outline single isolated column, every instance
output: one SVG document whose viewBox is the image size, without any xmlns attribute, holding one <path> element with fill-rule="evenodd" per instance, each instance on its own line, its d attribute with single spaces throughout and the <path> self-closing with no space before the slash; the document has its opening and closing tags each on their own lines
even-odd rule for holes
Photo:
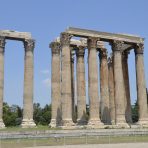
<svg viewBox="0 0 148 148">
<path fill-rule="evenodd" d="M 51 127 L 56 127 L 61 125 L 61 100 L 60 83 L 60 79 L 61 81 L 60 76 L 60 43 L 56 42 L 52 42 L 50 45 L 50 46 L 52 53 L 52 95 L 51 93 L 52 97 L 52 116 L 51 121 L 49 125 Z"/>
<path fill-rule="evenodd" d="M 4 57 L 5 43 L 5 38 L 1 36 L 0 37 L 0 128 L 5 128 L 5 126 L 2 118 L 3 116 L 3 100 L 4 86 Z"/>
<path fill-rule="evenodd" d="M 103 123 L 101 122 L 100 117 L 99 108 L 99 104 L 98 87 L 98 72 L 97 67 L 98 69 L 97 58 L 97 49 L 96 51 L 97 42 L 98 38 L 93 37 L 89 37 L 91 38 L 88 38 L 88 71 L 89 79 L 88 81 L 89 85 L 88 83 L 89 89 L 88 87 L 89 91 L 89 111 L 90 115 L 88 125 L 94 127 L 98 127 L 102 128 Z"/>
<path fill-rule="evenodd" d="M 124 127 L 124 128 L 128 127 L 128 124 L 126 123 L 125 116 L 125 103 L 124 105 L 125 97 L 125 92 L 123 76 L 122 63 L 122 56 L 121 54 L 123 43 L 122 41 L 115 41 L 117 40 L 113 41 L 112 46 L 113 53 L 114 59 L 114 74 L 115 90 L 115 96 L 116 112 L 116 123 L 117 127 Z"/>
<path fill-rule="evenodd" d="M 86 123 L 86 100 L 85 85 L 85 70 L 84 59 L 85 47 L 81 46 L 79 46 L 76 53 L 77 53 L 77 91 L 78 95 L 77 100 L 77 121 L 78 125 L 85 125 Z"/>
<path fill-rule="evenodd" d="M 128 51 L 124 51 L 122 54 L 122 60 L 123 74 L 124 79 L 125 91 L 125 115 L 127 123 L 132 123 L 132 119 L 131 106 L 130 91 L 129 79 L 128 64 L 128 56 L 129 52 Z"/>
<path fill-rule="evenodd" d="M 25 71 L 24 76 L 24 91 L 23 108 L 23 118 L 21 126 L 24 128 L 30 127 L 34 127 L 36 126 L 33 120 L 33 78 L 34 80 L 33 73 L 33 60 L 34 62 L 33 58 L 34 44 L 34 40 L 32 39 L 28 39 L 24 41 L 25 53 L 25 68 L 24 73 Z"/>
<path fill-rule="evenodd" d="M 109 88 L 108 84 L 109 86 L 108 77 L 108 71 L 107 56 L 107 50 L 105 48 L 101 48 L 103 49 L 100 49 L 99 55 L 100 61 L 100 87 L 101 101 L 102 103 L 101 104 L 103 108 L 102 107 L 101 118 L 103 123 L 106 124 L 111 124 L 110 116 L 109 103 Z"/>
<path fill-rule="evenodd" d="M 109 95 L 110 109 L 111 123 L 113 125 L 115 125 L 115 117 L 116 119 L 115 112 L 115 95 L 114 91 L 115 93 L 114 84 L 114 76 L 113 61 L 113 56 L 109 58 L 108 63 L 108 69 L 109 75 L 108 79 L 109 83 Z"/>
<path fill-rule="evenodd" d="M 72 120 L 72 97 L 71 80 L 71 61 L 70 40 L 71 36 L 67 33 L 61 33 L 61 37 L 60 39 L 61 43 L 62 57 L 62 82 L 61 89 L 62 97 L 61 95 L 62 101 L 62 124 L 63 128 L 70 128 L 75 125 L 74 124 Z"/>
<path fill-rule="evenodd" d="M 146 84 L 144 70 L 144 66 L 143 51 L 144 45 L 142 44 L 137 44 L 135 47 L 135 57 L 136 69 L 136 73 L 137 89 L 137 96 L 139 112 L 139 119 L 138 124 L 145 126 L 148 126 L 148 116 L 147 101 L 146 88 Z"/>
</svg>

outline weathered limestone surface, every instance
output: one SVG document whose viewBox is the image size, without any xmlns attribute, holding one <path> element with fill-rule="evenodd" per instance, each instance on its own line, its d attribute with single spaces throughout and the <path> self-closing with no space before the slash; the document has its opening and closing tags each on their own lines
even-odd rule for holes
<svg viewBox="0 0 148 148">
<path fill-rule="evenodd" d="M 5 38 L 0 36 L 0 128 L 4 128 L 5 126 L 3 122 L 2 115 L 3 117 L 3 98 L 4 94 L 3 96 L 4 86 L 4 52 L 5 48 L 4 50 L 5 46 Z"/>
<path fill-rule="evenodd" d="M 77 121 L 78 125 L 85 125 L 86 123 L 86 102 L 85 87 L 85 70 L 84 59 L 85 47 L 81 46 L 80 45 L 77 49 L 77 91 L 78 95 L 77 100 Z"/>
<path fill-rule="evenodd" d="M 72 98 L 71 81 L 71 59 L 70 54 L 71 56 L 70 49 L 70 38 L 71 38 L 69 34 L 67 33 L 61 33 L 61 42 L 62 58 L 62 85 L 61 89 L 62 96 L 61 95 L 62 101 L 62 124 L 63 128 L 69 127 L 67 128 L 69 128 L 73 126 L 74 126 L 74 124 L 72 120 Z"/>
<path fill-rule="evenodd" d="M 73 47 L 71 47 L 71 81 L 72 95 L 72 118 L 75 123 L 74 119 L 75 121 L 75 113 L 76 115 L 75 106 L 75 90 L 76 92 L 75 88 L 75 84 L 74 73 L 74 65 L 75 55 L 75 51 Z"/>
<path fill-rule="evenodd" d="M 109 86 L 108 77 L 108 71 L 107 56 L 107 52 L 105 48 L 104 48 L 102 49 L 101 49 L 99 54 L 100 60 L 100 86 L 101 100 L 102 104 L 101 102 L 102 107 L 101 118 L 103 123 L 107 124 L 111 124 L 110 116 L 109 103 L 109 88 L 108 84 Z"/>
<path fill-rule="evenodd" d="M 33 75 L 33 56 L 34 44 L 34 40 L 30 39 L 29 40 L 25 40 L 24 44 L 25 50 L 25 66 L 24 83 L 24 92 L 23 109 L 23 120 L 21 125 L 23 128 L 30 127 L 34 127 L 36 126 L 33 120 L 33 78 L 34 80 Z"/>
<path fill-rule="evenodd" d="M 31 38 L 31 33 L 27 32 L 20 32 L 8 30 L 0 30 L 0 36 L 4 36 L 6 39 L 14 39 L 18 40 L 31 39 L 32 37 Z"/>
<path fill-rule="evenodd" d="M 113 61 L 113 57 L 112 57 L 110 58 L 109 59 L 108 67 L 109 73 L 109 78 L 108 76 L 109 82 L 109 93 L 110 107 L 110 113 L 111 121 L 112 125 L 115 125 L 115 120 L 116 122 L 115 118 L 116 120 L 115 111 L 115 96 L 114 81 L 114 74 Z"/>
<path fill-rule="evenodd" d="M 139 109 L 139 119 L 138 124 L 145 126 L 148 126 L 148 114 L 147 103 L 146 86 L 145 79 L 144 68 L 143 51 L 143 44 L 137 44 L 135 47 L 135 57 L 136 69 L 136 73 L 137 89 L 137 97 Z"/>
<path fill-rule="evenodd" d="M 128 65 L 128 54 L 129 54 L 126 50 L 124 53 L 123 51 L 122 57 L 122 61 L 123 75 L 124 79 L 125 93 L 125 115 L 127 123 L 132 123 L 132 119 L 131 106 L 130 91 L 129 80 Z"/>
<path fill-rule="evenodd" d="M 97 126 L 98 127 L 102 127 L 103 123 L 100 121 L 99 104 L 98 87 L 98 76 L 97 71 L 98 73 L 97 68 L 97 59 L 96 55 L 97 57 L 96 45 L 98 38 L 95 38 L 93 37 L 88 39 L 88 62 L 89 82 L 88 80 L 89 84 L 88 83 L 89 87 L 89 98 L 90 104 L 89 102 L 90 108 L 89 106 L 90 110 L 90 115 L 88 125 L 93 127 Z"/>
<path fill-rule="evenodd" d="M 114 41 L 112 45 L 113 54 L 114 58 L 114 73 L 115 89 L 115 97 L 116 113 L 116 125 L 119 127 L 128 127 L 128 126 L 125 119 L 125 107 L 124 103 L 125 99 L 125 91 L 123 78 L 122 61 L 122 57 L 121 53 L 122 47 L 123 42 L 119 41 Z"/>
<path fill-rule="evenodd" d="M 70 27 L 67 30 L 66 28 L 66 32 L 75 36 L 82 37 L 95 37 L 100 38 L 101 41 L 107 41 L 109 42 L 111 40 L 115 40 L 119 39 L 117 40 L 133 43 L 143 43 L 144 39 L 144 38 L 139 37 L 139 36 L 127 34 L 122 34 L 103 32 L 92 30 L 83 29 Z M 122 46 L 124 47 L 122 48 L 127 48 L 129 47 L 129 43 L 127 46 L 126 44 Z"/>
<path fill-rule="evenodd" d="M 60 76 L 60 43 L 56 42 L 52 42 L 50 45 L 52 52 L 52 116 L 51 121 L 49 125 L 51 127 L 56 127 L 60 125 L 61 123 L 61 98 L 60 83 L 60 79 L 61 81 Z"/>
</svg>

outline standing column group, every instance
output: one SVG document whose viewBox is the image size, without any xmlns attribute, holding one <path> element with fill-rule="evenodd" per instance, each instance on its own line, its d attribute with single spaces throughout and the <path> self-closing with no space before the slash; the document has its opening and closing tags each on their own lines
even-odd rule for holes
<svg viewBox="0 0 148 148">
<path fill-rule="evenodd" d="M 71 35 L 67 33 L 62 33 L 61 36 L 60 41 L 57 48 L 61 51 L 61 58 L 59 52 L 55 54 L 57 58 L 55 61 L 54 47 L 52 45 L 52 55 L 53 53 L 52 66 L 53 67 L 52 74 L 53 78 L 52 79 L 52 119 L 50 124 L 53 127 L 57 125 L 66 128 L 71 128 L 83 125 L 87 125 L 88 128 L 101 128 L 110 125 L 115 128 L 129 128 L 129 124 L 133 124 L 132 123 L 131 100 L 130 95 L 129 74 L 128 69 L 128 56 L 129 50 L 125 48 L 125 42 L 117 40 L 113 40 L 110 42 L 112 49 L 112 55 L 108 60 L 107 56 L 107 52 L 99 38 L 95 37 L 88 37 L 87 43 L 83 46 L 79 44 L 71 47 Z M 138 125 L 147 126 L 148 124 L 148 115 L 145 80 L 144 76 L 143 53 L 143 46 L 140 44 L 134 44 L 135 53 L 136 59 L 136 68 L 137 88 L 137 92 L 139 111 L 139 120 Z M 89 118 L 87 122 L 86 118 L 87 117 L 86 110 L 86 102 L 85 67 L 84 56 L 85 52 L 85 48 L 88 48 L 88 88 L 89 110 Z M 98 92 L 98 68 L 97 51 L 99 51 L 100 77 L 100 99 Z M 77 89 L 77 106 L 75 109 L 75 103 L 76 101 L 74 95 L 76 87 Z M 58 71 L 60 63 L 61 65 L 61 75 Z M 74 117 L 74 108 L 77 113 L 77 120 L 75 115 Z M 60 117 L 58 117 L 58 108 L 60 108 Z M 75 48 L 75 53 L 72 52 L 72 48 Z M 61 76 L 61 82 L 57 78 Z M 75 83 L 75 77 L 78 79 Z M 56 70 L 55 65 L 58 65 L 57 68 Z M 73 85 L 77 83 L 77 87 Z M 77 63 L 75 68 L 74 63 Z M 55 85 L 57 90 L 55 92 Z M 75 58 L 72 57 L 76 54 Z M 61 85 L 61 91 L 59 86 Z M 55 124 L 59 122 L 61 124 Z M 73 123 L 77 121 L 77 124 Z M 57 119 L 60 118 L 60 121 Z M 74 72 L 76 69 L 76 73 Z"/>
</svg>

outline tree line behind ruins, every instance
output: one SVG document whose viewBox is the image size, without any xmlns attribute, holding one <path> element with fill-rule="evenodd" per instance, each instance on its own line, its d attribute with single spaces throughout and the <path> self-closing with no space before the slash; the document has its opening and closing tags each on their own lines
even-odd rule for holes
<svg viewBox="0 0 148 148">
<path fill-rule="evenodd" d="M 21 124 L 23 116 L 23 110 L 20 106 L 16 105 L 8 105 L 8 103 L 4 102 L 3 105 L 3 119 L 6 126 L 7 127 L 15 126 L 19 126 Z M 40 106 L 40 103 L 34 103 L 33 108 L 34 108 L 33 115 L 34 120 L 37 126 L 38 125 L 48 125 L 50 123 L 51 119 L 51 105 L 47 105 L 47 104 L 43 107 Z M 138 107 L 137 100 L 134 105 L 131 106 L 132 110 L 132 119 L 134 123 L 138 121 Z M 74 122 L 76 122 L 77 116 L 77 106 L 75 106 L 75 113 L 73 114 L 73 118 Z M 86 119 L 89 119 L 89 107 L 90 106 L 86 105 Z"/>
</svg>

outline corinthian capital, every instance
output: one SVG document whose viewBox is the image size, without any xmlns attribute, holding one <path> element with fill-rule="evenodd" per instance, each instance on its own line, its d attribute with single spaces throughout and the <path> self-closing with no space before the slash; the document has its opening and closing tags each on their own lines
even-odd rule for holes
<svg viewBox="0 0 148 148">
<path fill-rule="evenodd" d="M 70 40 L 72 36 L 68 33 L 64 32 L 62 34 L 61 32 L 60 41 L 62 46 L 66 45 L 70 45 Z"/>
<path fill-rule="evenodd" d="M 124 42 L 123 41 L 115 40 L 111 43 L 112 47 L 112 50 L 115 51 L 121 51 L 123 47 Z"/>
<path fill-rule="evenodd" d="M 87 41 L 88 43 L 88 47 L 91 48 L 97 48 L 97 41 L 100 39 L 96 37 L 89 37 Z"/>
<path fill-rule="evenodd" d="M 143 54 L 144 50 L 143 51 L 144 47 L 144 44 L 142 43 L 138 43 L 140 44 L 136 44 L 135 47 L 135 54 Z"/>
<path fill-rule="evenodd" d="M 105 48 L 101 48 L 103 49 L 99 50 L 99 55 L 100 59 L 104 59 L 102 58 L 107 59 L 107 49 Z"/>
<path fill-rule="evenodd" d="M 34 49 L 35 44 L 35 40 L 31 39 L 27 39 L 24 41 L 24 45 L 25 51 L 33 51 Z"/>
<path fill-rule="evenodd" d="M 50 47 L 52 51 L 52 54 L 60 54 L 60 47 L 61 47 L 59 42 L 51 42 Z"/>
<path fill-rule="evenodd" d="M 5 46 L 5 37 L 1 36 L 0 37 L 0 48 L 4 48 Z"/>
<path fill-rule="evenodd" d="M 85 49 L 85 47 L 83 46 L 78 46 L 77 49 L 76 54 L 78 57 L 82 56 L 80 57 L 84 57 Z"/>
</svg>

